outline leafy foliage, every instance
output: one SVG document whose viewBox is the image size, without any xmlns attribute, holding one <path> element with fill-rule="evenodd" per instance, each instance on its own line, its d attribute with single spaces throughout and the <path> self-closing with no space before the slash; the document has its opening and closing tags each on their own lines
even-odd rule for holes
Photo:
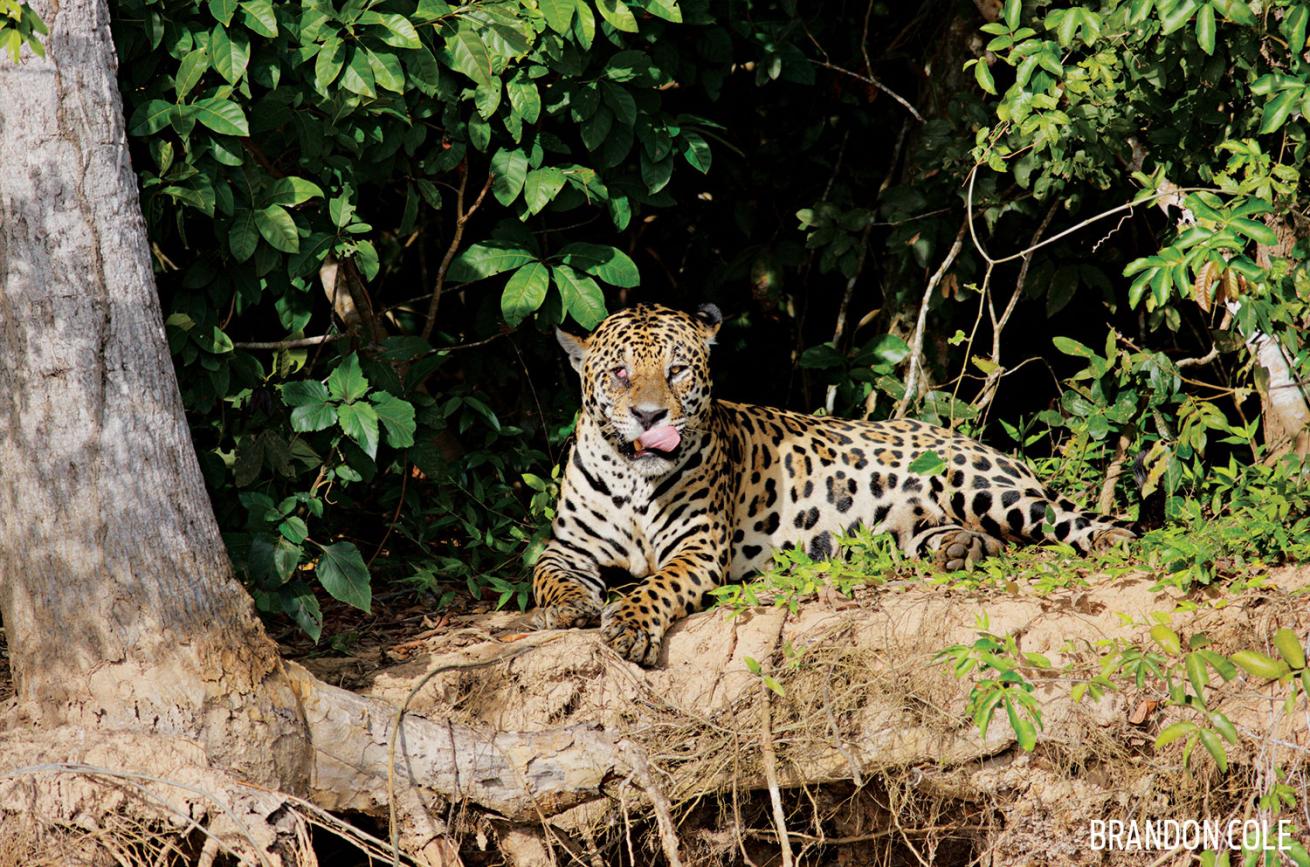
<svg viewBox="0 0 1310 867">
<path fill-rule="evenodd" d="M 313 589 L 365 607 L 374 569 L 447 602 L 453 587 L 504 605 L 526 601 L 524 573 L 545 536 L 552 465 L 571 429 L 575 384 L 545 333 L 556 325 L 588 329 L 617 305 L 644 299 L 689 306 L 711 299 L 730 312 L 715 363 L 724 396 L 877 419 L 895 408 L 1018 448 L 1083 502 L 1094 498 L 1109 465 L 1137 462 L 1141 483 L 1122 473 L 1117 502 L 1132 511 L 1139 493 L 1162 496 L 1170 526 L 1195 528 L 1219 506 L 1194 504 L 1256 457 L 1261 368 L 1249 363 L 1248 341 L 1274 334 L 1302 380 L 1310 357 L 1299 340 L 1310 284 L 1294 231 L 1305 152 L 1305 4 L 1149 0 L 1008 2 L 993 22 L 967 4 L 933 15 L 913 4 L 871 4 L 854 17 L 841 4 L 727 0 L 412 0 L 310 0 L 297 6 L 258 0 L 115 0 L 112 6 L 129 127 L 175 360 L 203 466 L 237 565 L 265 611 L 289 613 L 313 633 L 320 618 Z M 1279 541 L 1272 529 L 1250 556 L 1295 552 L 1299 530 Z M 1196 564 L 1161 540 L 1151 556 Z"/>
</svg>

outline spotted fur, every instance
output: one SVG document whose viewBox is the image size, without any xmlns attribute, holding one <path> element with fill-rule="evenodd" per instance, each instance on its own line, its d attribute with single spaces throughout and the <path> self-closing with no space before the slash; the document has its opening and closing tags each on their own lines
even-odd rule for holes
<svg viewBox="0 0 1310 867">
<path fill-rule="evenodd" d="M 947 569 L 959 569 L 1000 551 L 1006 542 L 1062 541 L 1084 552 L 1131 538 L 1134 534 L 1049 492 L 1023 462 L 947 430 L 917 421 L 852 421 L 712 400 L 708 353 L 722 316 L 709 304 L 692 315 L 658 306 L 639 306 L 610 315 L 588 338 L 557 334 L 581 377 L 583 406 L 564 472 L 552 539 L 533 570 L 538 627 L 557 628 L 600 624 L 604 639 L 624 657 L 647 666 L 656 664 L 664 634 L 671 624 L 697 608 L 708 590 L 764 568 L 777 548 L 796 545 L 817 558 L 834 554 L 836 538 L 862 525 L 892 535 L 907 556 L 929 556 Z M 681 431 L 681 443 L 673 453 L 638 452 L 631 444 L 646 430 L 666 423 Z M 606 605 L 607 576 L 618 570 L 639 580 L 631 591 Z M 911 472 L 910 463 L 930 449 L 946 460 L 946 471 L 928 475 Z"/>
</svg>

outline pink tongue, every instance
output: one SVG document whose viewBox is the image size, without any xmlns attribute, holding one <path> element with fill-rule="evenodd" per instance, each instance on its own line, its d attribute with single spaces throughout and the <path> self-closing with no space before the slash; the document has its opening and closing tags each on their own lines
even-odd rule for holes
<svg viewBox="0 0 1310 867">
<path fill-rule="evenodd" d="M 663 452 L 671 452 L 680 444 L 680 434 L 673 426 L 665 425 L 646 431 L 637 439 L 636 444 L 639 449 Z"/>
</svg>

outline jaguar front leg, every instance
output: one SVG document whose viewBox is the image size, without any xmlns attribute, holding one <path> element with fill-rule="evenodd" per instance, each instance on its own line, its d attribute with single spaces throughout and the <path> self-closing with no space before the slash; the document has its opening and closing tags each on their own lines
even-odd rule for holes
<svg viewBox="0 0 1310 867">
<path fill-rule="evenodd" d="M 557 539 L 548 543 L 534 568 L 532 580 L 533 595 L 537 606 L 530 622 L 536 629 L 557 629 L 594 626 L 599 623 L 604 601 L 605 584 L 601 577 L 599 564 L 593 557 Z"/>
<path fill-rule="evenodd" d="M 652 667 L 658 662 L 664 636 L 673 623 L 699 608 L 705 593 L 722 583 L 728 557 L 715 552 L 707 545 L 693 546 L 672 558 L 658 571 L 646 579 L 633 591 L 605 607 L 601 616 L 602 638 L 622 657 L 643 666 Z"/>
</svg>

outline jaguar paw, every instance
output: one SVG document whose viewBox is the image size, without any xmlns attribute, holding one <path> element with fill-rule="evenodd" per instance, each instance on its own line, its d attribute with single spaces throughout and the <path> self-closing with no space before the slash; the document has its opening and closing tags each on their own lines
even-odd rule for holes
<svg viewBox="0 0 1310 867">
<path fill-rule="evenodd" d="M 625 604 L 625 599 L 606 607 L 601 620 L 601 634 L 606 643 L 623 658 L 645 667 L 654 667 L 658 662 L 665 628 L 663 624 L 654 622 L 649 614 L 643 614 L 632 605 Z"/>
</svg>

